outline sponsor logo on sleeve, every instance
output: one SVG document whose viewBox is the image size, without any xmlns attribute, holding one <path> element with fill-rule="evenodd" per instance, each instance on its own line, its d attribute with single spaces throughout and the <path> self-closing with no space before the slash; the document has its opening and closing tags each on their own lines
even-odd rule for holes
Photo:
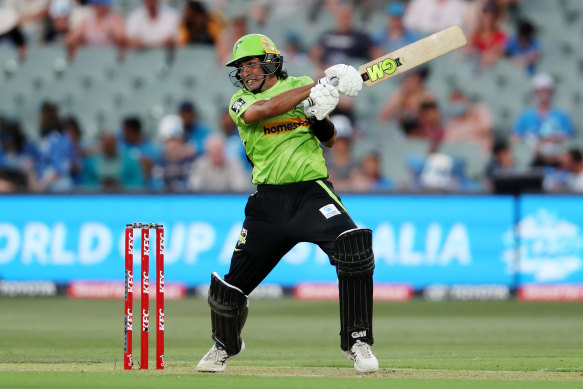
<svg viewBox="0 0 583 389">
<path fill-rule="evenodd" d="M 235 113 L 239 114 L 246 103 L 245 102 L 243 98 L 239 98 L 233 103 L 231 108 Z"/>
</svg>

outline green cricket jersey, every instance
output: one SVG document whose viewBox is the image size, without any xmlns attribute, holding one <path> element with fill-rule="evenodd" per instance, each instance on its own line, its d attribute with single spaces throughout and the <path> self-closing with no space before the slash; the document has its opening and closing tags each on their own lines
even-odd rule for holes
<svg viewBox="0 0 583 389">
<path fill-rule="evenodd" d="M 309 124 L 301 105 L 282 115 L 273 117 L 264 121 L 248 124 L 240 116 L 255 102 L 272 98 L 284 92 L 314 82 L 308 77 L 289 77 L 284 80 L 279 79 L 273 87 L 266 91 L 255 94 L 241 90 L 234 94 L 231 100 L 229 112 L 238 127 L 240 136 L 245 146 L 247 155 L 253 165 L 253 184 L 284 184 L 326 178 L 328 175 L 321 149 L 318 140 L 309 128 Z"/>
</svg>

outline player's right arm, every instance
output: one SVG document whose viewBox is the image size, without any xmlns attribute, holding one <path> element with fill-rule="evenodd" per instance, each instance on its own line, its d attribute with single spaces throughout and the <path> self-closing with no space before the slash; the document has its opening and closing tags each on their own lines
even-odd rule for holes
<svg viewBox="0 0 583 389">
<path fill-rule="evenodd" d="M 255 102 L 251 105 L 241 114 L 241 118 L 248 124 L 257 122 L 281 115 L 293 109 L 310 96 L 311 89 L 316 85 L 316 82 L 286 91 L 268 100 L 260 100 Z"/>
</svg>

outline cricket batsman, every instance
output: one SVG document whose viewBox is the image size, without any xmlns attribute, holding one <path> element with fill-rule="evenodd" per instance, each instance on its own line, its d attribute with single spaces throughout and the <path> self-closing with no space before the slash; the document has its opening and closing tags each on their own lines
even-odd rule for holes
<svg viewBox="0 0 583 389">
<path fill-rule="evenodd" d="M 208 300 L 211 310 L 212 336 L 215 343 L 197 366 L 198 371 L 215 372 L 224 370 L 228 361 L 243 351 L 245 347 L 241 334 L 248 312 L 248 296 L 276 266 L 282 257 L 299 242 L 310 242 L 316 244 L 327 254 L 337 273 L 339 289 L 340 313 L 340 346 L 358 372 L 370 372 L 378 370 L 378 361 L 369 347 L 373 344 L 372 321 L 373 271 L 375 266 L 372 248 L 372 230 L 357 227 L 328 180 L 328 175 L 320 144 L 331 148 L 335 142 L 336 130 L 327 115 L 338 105 L 339 94 L 356 97 L 363 83 L 360 73 L 353 67 L 341 64 L 326 69 L 324 78 L 315 83 L 308 77 L 290 77 L 283 68 L 283 59 L 272 40 L 266 36 L 258 34 L 248 34 L 239 39 L 233 47 L 233 58 L 226 65 L 235 69 L 228 74 L 234 85 L 241 89 L 231 98 L 229 112 L 237 126 L 249 160 L 253 167 L 253 183 L 257 185 L 257 192 L 249 197 L 245 210 L 245 218 L 240 236 L 235 246 L 228 273 L 222 278 L 216 273 L 212 274 Z"/>
</svg>

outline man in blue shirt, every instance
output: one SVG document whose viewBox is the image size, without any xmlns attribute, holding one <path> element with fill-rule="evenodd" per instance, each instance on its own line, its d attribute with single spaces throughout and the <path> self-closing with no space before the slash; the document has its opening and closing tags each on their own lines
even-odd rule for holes
<svg viewBox="0 0 583 389">
<path fill-rule="evenodd" d="M 198 120 L 196 108 L 192 102 L 188 101 L 185 101 L 180 104 L 179 110 L 179 114 L 182 119 L 184 128 L 184 135 L 185 139 L 195 150 L 195 156 L 198 157 L 204 153 L 204 144 L 206 139 L 213 131 L 205 124 Z"/>
<path fill-rule="evenodd" d="M 552 100 L 555 90 L 555 86 L 554 81 L 551 76 L 546 73 L 541 73 L 532 78 L 532 87 L 536 102 L 536 107 L 526 109 L 519 116 L 515 124 L 513 132 L 514 138 L 528 143 L 535 150 L 535 159 L 532 166 L 557 166 L 559 162 L 558 158 L 561 152 L 561 146 L 564 141 L 574 136 L 575 131 L 572 124 L 572 120 L 568 113 L 561 109 L 553 107 Z"/>
<path fill-rule="evenodd" d="M 405 5 L 398 1 L 389 4 L 386 8 L 387 20 L 387 25 L 375 33 L 372 37 L 375 45 L 384 49 L 388 53 L 412 43 L 418 40 L 419 36 L 414 32 L 405 27 L 403 21 L 403 17 L 405 10 Z"/>
</svg>

